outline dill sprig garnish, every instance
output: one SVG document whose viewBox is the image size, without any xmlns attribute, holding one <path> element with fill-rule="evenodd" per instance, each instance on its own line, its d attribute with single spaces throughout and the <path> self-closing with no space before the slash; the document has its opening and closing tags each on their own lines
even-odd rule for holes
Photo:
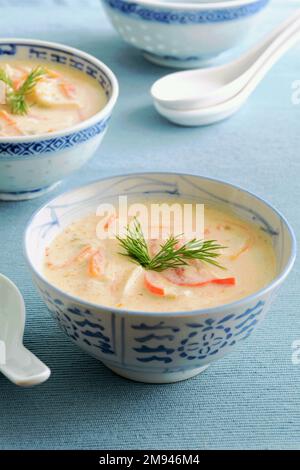
<svg viewBox="0 0 300 470">
<path fill-rule="evenodd" d="M 225 270 L 216 260 L 220 255 L 220 250 L 226 247 L 220 245 L 214 240 L 203 240 L 193 239 L 179 246 L 180 236 L 171 235 L 165 242 L 160 245 L 160 250 L 153 256 L 150 255 L 147 243 L 143 234 L 140 222 L 135 218 L 131 225 L 129 224 L 126 229 L 126 234 L 124 238 L 117 236 L 118 241 L 125 252 L 119 254 L 128 257 L 137 264 L 141 265 L 144 269 L 156 271 L 160 272 L 170 268 L 176 268 L 181 266 L 188 265 L 188 260 L 199 260 L 203 262 L 211 264 Z"/>
<path fill-rule="evenodd" d="M 11 79 L 10 78 L 4 70 L 0 68 L 0 81 L 4 82 L 8 87 L 13 88 L 13 84 Z"/>
<path fill-rule="evenodd" d="M 14 89 L 13 83 L 7 74 L 3 69 L 0 69 L 0 80 L 6 84 L 8 88 L 6 94 L 7 99 L 7 103 L 10 108 L 11 114 L 17 114 L 22 115 L 27 114 L 29 106 L 26 100 L 27 96 L 31 93 L 39 81 L 46 73 L 45 68 L 38 66 L 32 70 L 22 84 L 18 89 Z"/>
</svg>

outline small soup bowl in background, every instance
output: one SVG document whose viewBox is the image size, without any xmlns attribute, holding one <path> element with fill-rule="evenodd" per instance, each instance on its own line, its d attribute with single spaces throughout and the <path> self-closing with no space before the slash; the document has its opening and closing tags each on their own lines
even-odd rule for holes
<svg viewBox="0 0 300 470">
<path fill-rule="evenodd" d="M 111 22 L 124 41 L 141 50 L 147 59 L 157 64 L 170 67 L 187 68 L 203 66 L 222 53 L 240 45 L 258 19 L 261 13 L 269 2 L 269 0 L 242 0 L 206 1 L 196 0 L 187 2 L 174 0 L 137 0 L 133 2 L 129 0 L 101 0 Z"/>
<path fill-rule="evenodd" d="M 84 74 L 94 79 L 105 92 L 107 99 L 107 103 L 98 113 L 76 125 L 53 133 L 35 135 L 0 137 L 0 200 L 20 200 L 29 199 L 40 196 L 52 189 L 64 178 L 80 168 L 94 155 L 106 132 L 110 117 L 118 96 L 118 82 L 112 71 L 104 64 L 93 56 L 79 50 L 60 44 L 37 40 L 8 38 L 0 40 L 0 65 L 9 59 L 24 60 L 37 60 L 41 65 L 46 61 L 54 64 L 61 64 L 72 69 L 80 70 Z"/>
<path fill-rule="evenodd" d="M 247 191 L 225 182 L 199 176 L 168 173 L 141 173 L 107 178 L 65 193 L 49 202 L 33 215 L 25 231 L 25 255 L 35 284 L 49 310 L 67 336 L 82 349 L 99 360 L 121 376 L 138 381 L 154 383 L 166 383 L 184 380 L 201 372 L 213 362 L 228 354 L 237 344 L 250 336 L 266 315 L 275 294 L 293 266 L 296 252 L 295 238 L 291 227 L 279 212 L 262 199 Z M 252 221 L 271 236 L 277 260 L 277 273 L 275 279 L 259 291 L 238 301 L 212 308 L 191 311 L 165 312 L 154 312 L 132 311 L 95 304 L 69 294 L 52 285 L 43 274 L 45 249 L 57 235 L 72 222 L 90 213 L 95 213 L 100 203 L 114 203 L 121 194 L 136 202 L 159 197 L 177 202 L 182 198 L 200 203 L 218 204 L 246 220 Z"/>
</svg>

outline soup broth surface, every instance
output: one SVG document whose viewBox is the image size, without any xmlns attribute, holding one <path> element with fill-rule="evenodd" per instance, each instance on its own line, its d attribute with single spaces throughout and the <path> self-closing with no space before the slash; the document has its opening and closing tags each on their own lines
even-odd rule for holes
<svg viewBox="0 0 300 470">
<path fill-rule="evenodd" d="M 140 266 L 133 263 L 131 259 L 120 254 L 123 250 L 117 239 L 99 239 L 96 235 L 97 225 L 102 218 L 92 214 L 74 222 L 59 234 L 46 249 L 44 264 L 44 274 L 51 283 L 66 292 L 96 304 L 125 309 L 155 312 L 188 311 L 213 307 L 235 301 L 251 294 L 266 286 L 276 276 L 276 265 L 275 256 L 270 236 L 256 226 L 219 207 L 205 205 L 205 222 L 204 239 L 215 240 L 224 247 L 218 260 L 224 269 L 196 260 L 191 261 L 188 266 L 157 272 L 147 271 Z M 159 248 L 161 241 L 157 240 L 147 240 L 149 250 L 154 255 Z"/>
<path fill-rule="evenodd" d="M 101 110 L 107 104 L 107 98 L 103 89 L 96 80 L 77 70 L 63 65 L 44 62 L 14 60 L 0 61 L 0 68 L 10 80 L 14 91 L 20 89 L 30 73 L 40 66 L 44 73 L 32 90 L 25 98 L 28 105 L 28 113 L 18 114 L 12 110 L 8 96 L 12 88 L 0 81 L 0 137 L 42 134 L 56 132 L 73 126 L 89 118 Z"/>
</svg>

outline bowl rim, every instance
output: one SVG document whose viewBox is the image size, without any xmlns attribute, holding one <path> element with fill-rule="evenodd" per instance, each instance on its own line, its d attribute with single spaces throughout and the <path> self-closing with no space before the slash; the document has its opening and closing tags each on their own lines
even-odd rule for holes
<svg viewBox="0 0 300 470">
<path fill-rule="evenodd" d="M 263 3 L 268 4 L 270 0 L 226 0 L 216 1 L 211 3 L 207 2 L 200 3 L 195 1 L 189 1 L 186 3 L 182 1 L 180 2 L 164 0 L 135 0 L 135 3 L 142 5 L 161 8 L 171 8 L 175 10 L 200 10 L 198 11 L 207 10 L 213 10 L 226 9 L 237 8 L 257 3 Z M 120 0 L 124 3 L 132 3 L 132 0 Z M 109 3 L 109 0 L 101 0 L 105 3 Z"/>
<path fill-rule="evenodd" d="M 87 308 L 91 308 L 97 310 L 107 311 L 119 315 L 127 315 L 155 317 L 190 317 L 206 315 L 213 315 L 231 309 L 237 308 L 267 294 L 281 284 L 289 274 L 294 264 L 296 257 L 297 245 L 295 233 L 288 221 L 281 213 L 278 209 L 261 197 L 252 192 L 247 190 L 240 186 L 221 179 L 204 176 L 197 174 L 166 171 L 146 171 L 142 172 L 135 172 L 123 174 L 118 174 L 104 177 L 66 191 L 52 199 L 35 211 L 27 222 L 23 237 L 23 253 L 30 268 L 38 279 L 47 285 L 61 296 L 65 296 L 68 300 L 83 305 Z M 140 176 L 142 175 L 173 175 L 199 178 L 228 186 L 243 192 L 263 203 L 280 218 L 289 233 L 291 241 L 291 253 L 284 269 L 274 277 L 275 278 L 264 287 L 253 293 L 236 301 L 231 302 L 213 307 L 192 310 L 170 311 L 166 312 L 156 311 L 154 312 L 150 311 L 123 309 L 90 302 L 79 297 L 68 293 L 50 283 L 32 264 L 27 248 L 26 241 L 33 219 L 50 204 L 52 204 L 62 196 L 66 196 L 75 191 L 85 189 L 100 182 L 115 178 Z"/>
<path fill-rule="evenodd" d="M 80 57 L 90 62 L 103 71 L 110 81 L 112 86 L 112 91 L 111 96 L 103 108 L 95 114 L 81 122 L 75 125 L 55 132 L 32 135 L 1 137 L 0 135 L 0 145 L 3 143 L 9 143 L 13 144 L 31 142 L 54 139 L 78 132 L 92 126 L 109 116 L 117 100 L 119 93 L 119 87 L 117 78 L 110 68 L 100 60 L 88 53 L 76 48 L 60 43 L 42 40 L 23 38 L 10 37 L 0 38 L 0 46 L 7 43 L 12 44 L 27 45 L 32 44 L 38 46 L 43 46 L 57 49 L 62 52 L 66 52 Z M 4 61 L 0 59 L 0 64 Z"/>
</svg>

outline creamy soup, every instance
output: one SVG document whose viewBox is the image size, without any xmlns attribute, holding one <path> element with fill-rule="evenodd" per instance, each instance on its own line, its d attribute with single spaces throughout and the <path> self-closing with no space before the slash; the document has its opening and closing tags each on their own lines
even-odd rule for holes
<svg viewBox="0 0 300 470">
<path fill-rule="evenodd" d="M 204 240 L 215 240 L 225 248 L 220 249 L 220 255 L 217 260 L 225 269 L 197 260 L 189 260 L 188 265 L 164 270 L 160 272 L 150 271 L 134 263 L 131 258 L 122 255 L 123 249 L 116 238 L 100 239 L 96 236 L 96 228 L 100 218 L 95 215 L 90 215 L 73 223 L 55 238 L 45 252 L 44 275 L 54 285 L 68 293 L 94 303 L 124 309 L 159 312 L 190 310 L 213 307 L 240 299 L 262 288 L 272 280 L 276 273 L 276 262 L 270 236 L 253 224 L 243 220 L 219 207 L 205 205 L 205 221 Z M 154 257 L 163 241 L 151 239 L 147 242 L 149 251 Z"/>
<path fill-rule="evenodd" d="M 41 64 L 34 61 L 0 61 L 0 136 L 30 135 L 50 133 L 71 127 L 87 119 L 97 113 L 105 106 L 107 99 L 104 91 L 97 81 L 77 70 L 61 65 L 55 65 L 45 62 Z M 41 72 L 31 82 L 33 86 L 24 95 L 26 110 L 11 98 L 16 96 L 19 101 L 22 87 L 30 75 L 34 70 L 35 76 L 37 70 Z"/>
</svg>

